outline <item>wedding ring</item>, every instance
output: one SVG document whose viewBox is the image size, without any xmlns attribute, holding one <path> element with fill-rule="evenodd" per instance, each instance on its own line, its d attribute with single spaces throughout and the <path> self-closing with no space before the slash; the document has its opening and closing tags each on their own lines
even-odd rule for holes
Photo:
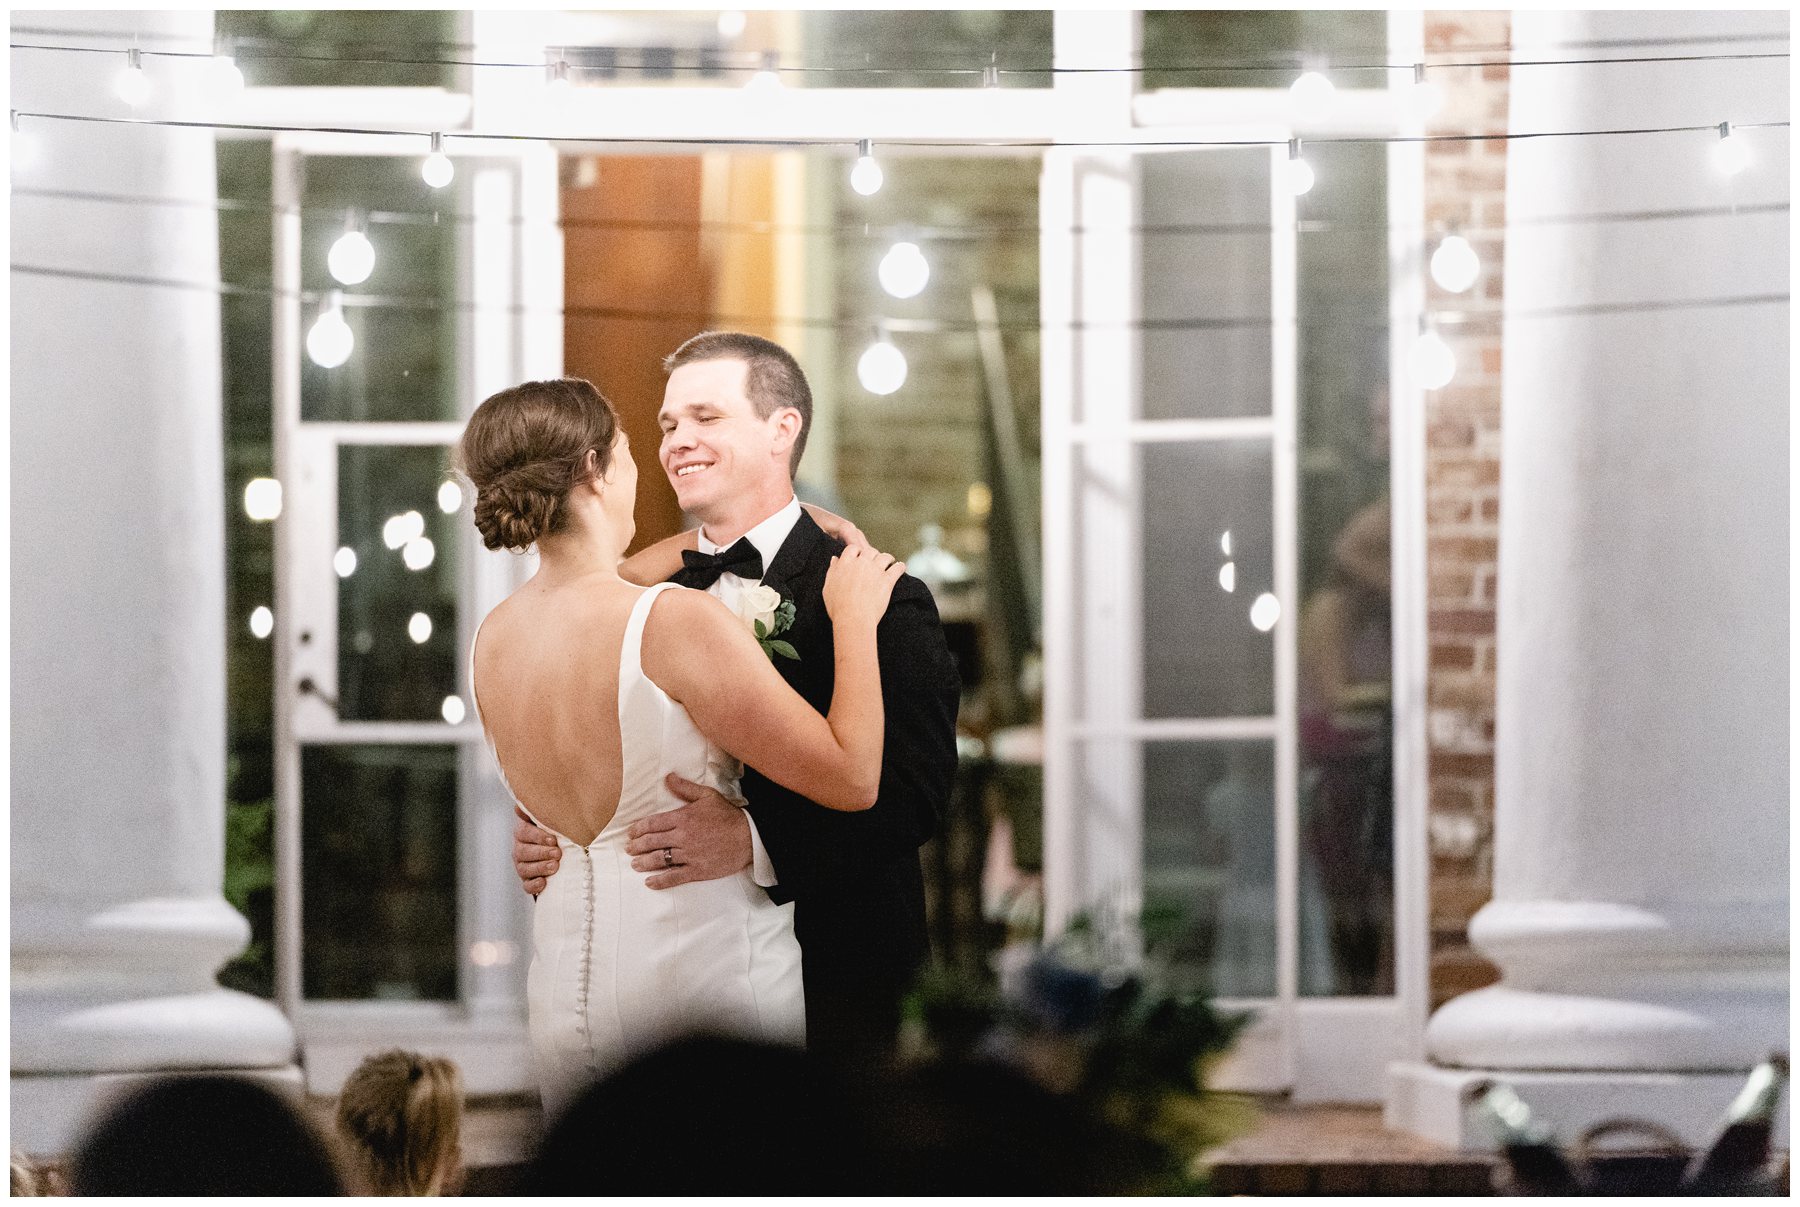
<svg viewBox="0 0 1800 1207">
<path fill-rule="evenodd" d="M 674 861 L 672 853 L 672 848 L 664 848 L 662 851 L 664 858 L 665 869 L 674 866 Z"/>
</svg>

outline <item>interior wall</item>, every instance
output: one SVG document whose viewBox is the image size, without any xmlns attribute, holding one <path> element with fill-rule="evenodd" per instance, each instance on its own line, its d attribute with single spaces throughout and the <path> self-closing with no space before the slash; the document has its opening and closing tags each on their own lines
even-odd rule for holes
<svg viewBox="0 0 1800 1207">
<path fill-rule="evenodd" d="M 698 156 L 607 156 L 575 157 L 564 161 L 560 196 L 565 248 L 565 373 L 591 380 L 618 408 L 639 472 L 635 550 L 682 529 L 683 515 L 656 457 L 661 435 L 656 421 L 666 381 L 660 361 L 686 339 L 707 327 L 713 308 L 715 272 L 700 223 L 703 212 L 703 159 Z"/>
</svg>

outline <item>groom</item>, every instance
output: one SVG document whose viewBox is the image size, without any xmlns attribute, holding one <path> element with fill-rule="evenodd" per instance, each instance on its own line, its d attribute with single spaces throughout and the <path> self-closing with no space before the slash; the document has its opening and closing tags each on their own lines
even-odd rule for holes
<svg viewBox="0 0 1800 1207">
<path fill-rule="evenodd" d="M 913 576 L 900 578 L 877 634 L 886 726 L 882 774 L 877 803 L 865 812 L 839 812 L 817 805 L 748 768 L 741 783 L 748 814 L 711 790 L 671 775 L 669 786 L 687 805 L 636 822 L 627 849 L 652 889 L 733 875 L 747 867 L 777 902 L 793 901 L 802 956 L 809 1049 L 837 1061 L 859 1065 L 884 1058 L 899 1023 L 901 999 L 928 955 L 924 892 L 917 850 L 932 834 L 947 805 L 956 768 L 955 722 L 961 686 L 929 590 Z M 674 582 L 709 591 L 730 606 L 759 581 L 795 604 L 793 626 L 779 635 L 799 656 L 772 660 L 786 681 L 822 714 L 829 709 L 834 677 L 832 630 L 821 594 L 832 556 L 843 547 L 800 508 L 791 484 L 811 423 L 811 391 L 795 359 L 778 344 L 746 333 L 712 332 L 692 337 L 664 361 L 669 376 L 659 420 L 663 434 L 659 457 L 683 510 L 703 525 Z M 558 851 L 550 834 L 522 820 L 515 831 L 515 864 L 526 885 L 553 872 Z"/>
</svg>

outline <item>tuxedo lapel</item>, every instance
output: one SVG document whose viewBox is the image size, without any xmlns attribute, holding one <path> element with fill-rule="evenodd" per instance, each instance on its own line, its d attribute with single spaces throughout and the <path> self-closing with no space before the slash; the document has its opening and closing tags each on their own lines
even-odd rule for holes
<svg viewBox="0 0 1800 1207">
<path fill-rule="evenodd" d="M 813 563 L 822 548 L 830 545 L 830 539 L 811 517 L 803 510 L 798 520 L 764 573 L 762 584 L 772 587 L 788 598 L 794 597 L 790 584 L 795 578 L 804 578 L 806 569 Z"/>
</svg>

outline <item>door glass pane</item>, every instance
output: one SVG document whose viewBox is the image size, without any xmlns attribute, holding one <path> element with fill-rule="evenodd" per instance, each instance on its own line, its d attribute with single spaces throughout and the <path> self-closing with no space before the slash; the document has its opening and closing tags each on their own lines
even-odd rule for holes
<svg viewBox="0 0 1800 1207">
<path fill-rule="evenodd" d="M 1375 995 L 1393 993 L 1393 754 L 1388 432 L 1386 164 L 1384 147 L 1343 144 L 1318 147 L 1318 183 L 1305 199 L 1311 211 L 1333 216 L 1299 239 L 1300 382 L 1298 686 L 1301 925 L 1322 928 L 1329 938 L 1328 950 L 1301 947 L 1303 993 Z"/>
<path fill-rule="evenodd" d="M 450 449 L 442 446 L 340 446 L 338 480 L 339 564 L 338 678 L 340 719 L 358 721 L 443 721 L 445 699 L 458 693 L 460 672 L 457 591 L 460 538 L 466 521 L 460 511 L 447 515 L 440 507 L 439 488 L 450 479 Z M 413 539 L 390 547 L 402 535 Z"/>
<path fill-rule="evenodd" d="M 1261 631 L 1251 617 L 1258 597 L 1273 591 L 1272 463 L 1269 442 L 1259 439 L 1185 444 L 1151 444 L 1140 448 L 1143 488 L 1143 647 L 1144 716 L 1151 718 L 1205 718 L 1273 714 L 1273 630 Z"/>
<path fill-rule="evenodd" d="M 1149 325 L 1143 334 L 1143 417 L 1151 419 L 1235 417 L 1269 415 L 1272 401 L 1270 156 L 1266 147 L 1143 155 L 1141 180 L 1143 313 Z"/>
<path fill-rule="evenodd" d="M 454 155 L 455 176 L 447 186 L 433 190 L 420 176 L 426 141 L 422 137 L 419 156 L 307 156 L 303 162 L 301 272 L 307 298 L 300 313 L 302 345 L 330 290 L 343 293 L 343 317 L 354 337 L 354 349 L 343 364 L 327 369 L 301 354 L 301 410 L 305 421 L 438 421 L 458 419 L 459 373 L 473 322 L 499 324 L 511 321 L 505 299 L 483 299 L 484 309 L 471 312 L 464 270 L 472 230 L 473 182 L 482 169 L 517 170 L 514 161 Z M 329 251 L 344 232 L 352 208 L 362 216 L 375 256 L 373 271 L 362 284 L 342 285 L 329 271 Z"/>
<path fill-rule="evenodd" d="M 453 1000 L 457 995 L 457 850 L 458 746 L 309 746 L 302 750 L 303 993 L 313 1000 Z"/>
<path fill-rule="evenodd" d="M 1180 977 L 1193 986 L 1223 997 L 1273 997 L 1276 992 L 1276 938 L 1274 745 L 1267 741 L 1202 743 L 1152 742 L 1143 747 L 1144 855 L 1144 904 L 1146 930 L 1161 929 Z"/>
</svg>

